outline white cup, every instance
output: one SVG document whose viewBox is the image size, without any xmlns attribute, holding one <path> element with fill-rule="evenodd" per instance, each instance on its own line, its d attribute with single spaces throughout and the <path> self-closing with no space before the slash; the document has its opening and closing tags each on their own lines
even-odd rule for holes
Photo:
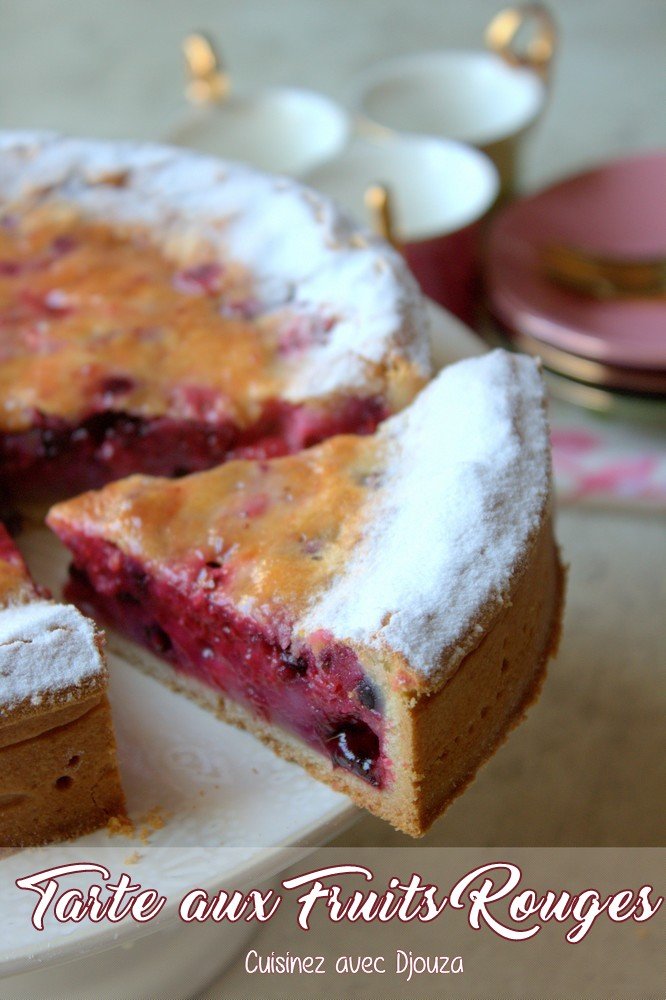
<svg viewBox="0 0 666 1000">
<path fill-rule="evenodd" d="M 426 136 L 388 134 L 372 138 L 357 137 L 340 154 L 310 173 L 306 179 L 309 184 L 336 200 L 361 222 L 368 222 L 365 201 L 367 189 L 375 183 L 384 186 L 390 195 L 394 229 L 391 235 L 400 246 L 426 294 L 466 321 L 470 321 L 478 256 L 478 240 L 480 223 L 495 202 L 499 185 L 497 173 L 491 161 L 475 148 L 455 142 Z"/>
<path fill-rule="evenodd" d="M 324 95 L 302 89 L 286 87 L 270 87 L 255 94 L 230 96 L 225 102 L 192 108 L 189 115 L 168 137 L 171 142 L 193 148 L 228 159 L 244 161 L 258 168 L 276 173 L 301 176 L 340 151 L 346 145 L 350 132 L 350 119 L 344 110 Z"/>
<path fill-rule="evenodd" d="M 502 10 L 491 22 L 486 31 L 487 49 L 468 51 L 448 50 L 404 56 L 386 61 L 367 71 L 357 82 L 355 103 L 363 125 L 370 135 L 378 127 L 392 131 L 427 134 L 454 139 L 474 145 L 488 154 L 494 161 L 500 174 L 502 193 L 508 196 L 516 186 L 520 139 L 541 114 L 547 98 L 549 71 L 556 44 L 555 26 L 547 11 L 536 3 Z M 523 54 L 513 48 L 518 34 L 530 22 L 536 33 Z"/>
<path fill-rule="evenodd" d="M 231 92 L 231 80 L 212 40 L 204 34 L 196 33 L 184 38 L 183 47 L 188 75 L 187 95 L 192 105 L 188 116 L 167 136 L 171 142 L 228 159 L 243 161 L 270 172 L 300 176 L 339 152 L 347 143 L 351 130 L 350 116 L 331 99 L 319 93 L 294 87 L 271 87 L 255 93 L 237 94 Z"/>
</svg>

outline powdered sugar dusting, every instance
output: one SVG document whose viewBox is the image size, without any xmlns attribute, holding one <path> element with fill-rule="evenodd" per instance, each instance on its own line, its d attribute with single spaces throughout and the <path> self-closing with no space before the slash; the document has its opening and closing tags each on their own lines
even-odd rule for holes
<svg viewBox="0 0 666 1000">
<path fill-rule="evenodd" d="M 409 360 L 423 379 L 430 374 L 429 348 L 423 300 L 402 258 L 384 243 L 361 231 L 327 199 L 289 179 L 271 177 L 240 164 L 226 163 L 188 151 L 157 146 L 75 140 L 43 133 L 0 133 L 0 197 L 12 201 L 37 191 L 81 206 L 87 214 L 105 221 L 147 225 L 163 245 L 203 245 L 211 246 L 221 259 L 236 262 L 253 274 L 252 295 L 264 310 L 281 310 L 295 314 L 336 316 L 325 345 L 314 344 L 286 374 L 282 395 L 295 402 L 358 388 L 373 391 L 371 373 L 374 367 L 391 364 L 396 357 Z"/>
<path fill-rule="evenodd" d="M 26 701 L 38 706 L 48 693 L 57 693 L 104 674 L 106 669 L 95 641 L 94 625 L 72 606 L 41 600 L 6 608 L 0 612 L 0 717 L 13 707 Z"/>
<path fill-rule="evenodd" d="M 430 678 L 448 673 L 483 634 L 480 622 L 501 605 L 531 537 L 540 525 L 550 488 L 550 459 L 543 386 L 537 361 L 497 351 L 445 368 L 408 409 L 384 423 L 378 435 L 389 461 L 378 503 L 373 496 L 371 525 L 344 574 L 316 601 L 298 627 L 301 635 L 326 627 L 339 638 L 403 653 L 414 670 Z"/>
</svg>

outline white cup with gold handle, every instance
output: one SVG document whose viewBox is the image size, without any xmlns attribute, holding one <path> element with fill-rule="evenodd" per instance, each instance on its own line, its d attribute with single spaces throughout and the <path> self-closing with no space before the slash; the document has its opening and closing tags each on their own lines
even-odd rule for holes
<svg viewBox="0 0 666 1000">
<path fill-rule="evenodd" d="M 500 176 L 502 197 L 512 194 L 517 186 L 522 138 L 543 111 L 548 93 L 552 63 L 557 43 L 556 27 L 547 9 L 539 4 L 530 3 L 501 10 L 486 28 L 486 48 L 476 50 L 446 50 L 402 56 L 380 63 L 363 74 L 357 82 L 355 104 L 363 128 L 370 134 L 379 134 L 383 131 L 421 133 L 457 140 L 476 146 L 494 161 Z M 528 36 L 525 43 L 519 48 L 522 35 Z"/>
<path fill-rule="evenodd" d="M 232 90 L 230 77 L 211 41 L 205 34 L 187 36 L 183 45 L 188 75 L 187 95 L 191 105 L 189 113 L 167 137 L 170 142 L 229 159 L 242 161 L 267 171 L 299 177 L 314 169 L 321 163 L 338 154 L 347 143 L 351 129 L 351 120 L 345 110 L 323 94 L 297 87 L 272 87 L 239 95 Z"/>
<path fill-rule="evenodd" d="M 423 290 L 428 296 L 469 324 L 473 321 L 479 258 L 479 243 L 483 222 L 495 201 L 498 190 L 497 172 L 488 157 L 469 145 L 428 136 L 389 134 L 376 137 L 357 137 L 336 157 L 329 160 L 307 176 L 306 181 L 319 191 L 333 198 L 360 222 L 369 221 L 373 229 L 399 246 Z"/>
</svg>

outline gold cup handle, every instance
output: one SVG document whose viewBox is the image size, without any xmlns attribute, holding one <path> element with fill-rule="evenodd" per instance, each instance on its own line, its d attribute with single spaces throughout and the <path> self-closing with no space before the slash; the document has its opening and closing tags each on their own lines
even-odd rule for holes
<svg viewBox="0 0 666 1000">
<path fill-rule="evenodd" d="M 369 216 L 370 226 L 374 233 L 386 240 L 396 249 L 401 250 L 400 242 L 397 236 L 394 220 L 393 199 L 390 191 L 386 185 L 379 183 L 373 183 L 366 188 L 364 195 L 364 203 Z"/>
<path fill-rule="evenodd" d="M 485 39 L 487 47 L 499 55 L 511 65 L 531 68 L 547 83 L 551 65 L 557 46 L 558 36 L 556 24 L 549 10 L 541 3 L 526 3 L 501 9 L 489 23 L 485 32 Z M 530 32 L 530 36 L 521 48 L 517 48 L 518 35 L 522 28 Z"/>
<path fill-rule="evenodd" d="M 187 74 L 186 96 L 191 103 L 197 105 L 219 104 L 226 100 L 230 92 L 231 86 L 230 76 L 224 67 L 222 60 L 211 38 L 203 33 L 192 33 L 184 38 L 182 45 Z"/>
</svg>

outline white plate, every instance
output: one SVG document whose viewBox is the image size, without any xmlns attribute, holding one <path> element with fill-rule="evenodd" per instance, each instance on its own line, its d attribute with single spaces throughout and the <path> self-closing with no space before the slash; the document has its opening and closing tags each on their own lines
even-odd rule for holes
<svg viewBox="0 0 666 1000">
<path fill-rule="evenodd" d="M 131 664 L 151 655 L 110 632 L 108 647 L 111 672 L 111 698 L 119 748 L 121 770 L 131 816 L 136 821 L 153 808 L 164 821 L 162 829 L 149 829 L 147 838 L 116 836 L 100 831 L 70 843 L 21 851 L 0 860 L 0 977 L 16 975 L 51 963 L 69 961 L 158 930 L 173 918 L 177 902 L 189 888 L 243 887 L 264 881 L 296 859 L 295 848 L 302 852 L 329 840 L 353 820 L 357 810 L 344 797 L 309 777 L 300 768 L 282 761 L 252 737 L 226 725 L 207 712 L 143 674 Z M 29 920 L 37 895 L 15 887 L 15 879 L 50 867 L 85 860 L 104 864 L 115 876 L 124 870 L 145 887 L 155 887 L 171 901 L 156 920 L 144 926 L 133 922 L 62 924 L 48 918 L 43 932 L 36 933 Z M 36 577 L 58 594 L 66 573 L 68 555 L 47 528 L 35 524 L 22 535 L 19 543 Z M 459 322 L 434 306 L 431 313 L 436 366 L 484 350 L 480 342 Z M 83 888 L 87 882 L 77 875 L 76 886 Z"/>
</svg>

